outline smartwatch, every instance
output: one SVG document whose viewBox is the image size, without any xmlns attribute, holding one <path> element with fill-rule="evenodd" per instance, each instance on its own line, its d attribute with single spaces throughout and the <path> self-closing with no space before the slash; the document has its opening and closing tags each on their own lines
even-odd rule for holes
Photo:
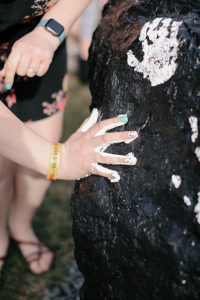
<svg viewBox="0 0 200 300">
<path fill-rule="evenodd" d="M 43 19 L 38 23 L 36 27 L 41 26 L 43 27 L 53 35 L 58 37 L 60 41 L 59 45 L 63 42 L 66 36 L 65 34 L 64 27 L 59 23 L 56 20 L 52 19 Z"/>
</svg>

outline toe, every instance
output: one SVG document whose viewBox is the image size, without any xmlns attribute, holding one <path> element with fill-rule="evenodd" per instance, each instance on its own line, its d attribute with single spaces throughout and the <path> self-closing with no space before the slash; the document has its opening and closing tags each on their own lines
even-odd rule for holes
<svg viewBox="0 0 200 300">
<path fill-rule="evenodd" d="M 40 258 L 39 262 L 43 272 L 48 271 L 51 265 L 53 258 L 53 254 L 49 249 L 45 249 L 45 252 L 43 252 Z"/>
<path fill-rule="evenodd" d="M 35 260 L 29 263 L 29 266 L 32 272 L 36 274 L 40 274 L 49 270 L 50 267 L 53 259 L 53 253 L 49 250 L 46 248 L 42 248 L 42 252 L 43 251 L 39 256 L 38 254 L 38 259 Z"/>
<path fill-rule="evenodd" d="M 29 266 L 30 269 L 33 273 L 38 275 L 42 273 L 43 271 L 39 261 L 34 261 L 30 263 Z"/>
</svg>

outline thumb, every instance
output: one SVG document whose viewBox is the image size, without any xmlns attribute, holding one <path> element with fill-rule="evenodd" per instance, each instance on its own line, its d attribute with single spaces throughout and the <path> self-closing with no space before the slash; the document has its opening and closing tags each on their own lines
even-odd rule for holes
<svg viewBox="0 0 200 300">
<path fill-rule="evenodd" d="M 85 120 L 81 126 L 79 130 L 82 132 L 86 132 L 92 127 L 95 125 L 98 119 L 99 115 L 98 109 L 94 108 L 91 113 L 90 117 Z"/>
</svg>

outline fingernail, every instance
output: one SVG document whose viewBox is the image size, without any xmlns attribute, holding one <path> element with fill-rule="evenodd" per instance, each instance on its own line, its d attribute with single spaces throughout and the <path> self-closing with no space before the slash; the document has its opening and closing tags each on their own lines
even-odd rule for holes
<svg viewBox="0 0 200 300">
<path fill-rule="evenodd" d="M 10 84 L 6 84 L 6 89 L 9 90 L 11 89 L 11 85 Z"/>
<path fill-rule="evenodd" d="M 132 137 L 137 138 L 138 136 L 138 135 L 137 131 L 131 131 L 128 133 L 128 137 Z"/>
<path fill-rule="evenodd" d="M 125 161 L 127 164 L 134 165 L 137 163 L 137 159 L 132 152 L 130 154 L 129 152 L 126 156 Z"/>
<path fill-rule="evenodd" d="M 119 182 L 120 178 L 119 174 L 116 172 L 114 172 L 112 174 L 111 173 L 112 179 L 109 180 L 112 182 Z"/>
<path fill-rule="evenodd" d="M 128 119 L 127 115 L 125 115 L 121 117 L 120 120 L 120 121 L 125 123 L 129 120 Z"/>
</svg>

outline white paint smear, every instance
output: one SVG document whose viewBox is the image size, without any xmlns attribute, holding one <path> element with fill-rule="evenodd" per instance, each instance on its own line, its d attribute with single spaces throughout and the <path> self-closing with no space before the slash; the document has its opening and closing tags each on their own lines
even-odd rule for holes
<svg viewBox="0 0 200 300">
<path fill-rule="evenodd" d="M 195 142 L 198 137 L 198 120 L 195 116 L 191 116 L 190 118 L 189 116 L 189 121 L 191 128 L 192 131 L 191 140 L 194 144 Z"/>
<path fill-rule="evenodd" d="M 198 192 L 197 195 L 197 204 L 194 209 L 194 211 L 196 214 L 197 221 L 200 225 L 200 192 Z"/>
<path fill-rule="evenodd" d="M 198 147 L 195 149 L 195 153 L 198 160 L 200 163 L 200 147 Z"/>
<path fill-rule="evenodd" d="M 94 108 L 92 111 L 89 119 L 88 122 L 85 123 L 81 129 L 81 132 L 86 132 L 92 127 L 96 124 L 97 121 L 99 116 L 99 112 L 98 109 Z"/>
<path fill-rule="evenodd" d="M 104 135 L 107 131 L 115 128 L 121 126 L 125 125 L 128 121 L 127 119 L 127 122 L 120 122 L 122 121 L 115 123 L 113 123 L 103 127 L 103 128 L 99 130 L 95 136 L 97 136 Z M 127 117 L 127 115 L 125 114 L 123 115 L 118 115 L 118 117 Z"/>
<path fill-rule="evenodd" d="M 120 164 L 127 165 L 135 165 L 137 163 L 137 159 L 132 152 L 131 152 L 126 155 L 119 155 L 110 153 L 100 152 L 99 154 L 105 157 L 117 158 L 117 159 L 121 158 L 122 160 Z M 124 163 L 123 161 L 124 159 Z"/>
<path fill-rule="evenodd" d="M 177 190 L 179 188 L 181 184 L 181 177 L 178 175 L 172 175 L 171 180 Z"/>
<path fill-rule="evenodd" d="M 162 84 L 170 79 L 174 75 L 177 68 L 176 59 L 177 61 L 179 42 L 177 36 L 179 31 L 179 27 L 182 22 L 178 22 L 174 21 L 170 18 L 157 18 L 152 21 L 145 23 L 141 31 L 139 39 L 142 43 L 142 47 L 144 54 L 143 61 L 140 62 L 135 56 L 131 50 L 128 51 L 127 56 L 127 61 L 128 65 L 134 68 L 134 70 L 143 74 L 143 78 L 148 78 L 150 81 L 152 86 L 156 86 Z"/>
<path fill-rule="evenodd" d="M 111 143 L 104 143 L 99 146 L 94 150 L 99 153 L 101 152 L 104 152 L 109 146 L 113 144 L 122 143 L 122 142 L 128 144 L 135 140 L 137 138 L 131 138 L 128 140 L 120 140 L 114 141 Z"/>
<path fill-rule="evenodd" d="M 119 173 L 113 170 L 111 170 L 102 166 L 97 163 L 92 163 L 92 166 L 99 172 L 106 174 L 110 174 L 111 176 L 115 176 L 111 179 L 109 180 L 112 182 L 119 182 L 120 180 L 120 175 L 118 174 Z"/>
<path fill-rule="evenodd" d="M 187 206 L 191 206 L 191 201 L 189 197 L 185 195 L 183 198 L 184 202 Z"/>
<path fill-rule="evenodd" d="M 111 145 L 111 144 L 124 142 L 128 144 L 134 140 L 138 137 L 138 135 L 137 131 L 132 131 L 131 133 L 131 137 L 127 140 L 114 141 L 111 143 L 106 143 L 99 146 L 94 150 L 104 156 L 116 158 L 120 158 L 124 159 L 124 164 L 134 165 L 137 163 L 137 159 L 134 155 L 133 153 L 130 153 L 125 156 L 112 154 L 103 152 Z M 82 132 L 86 132 L 92 127 L 96 124 L 99 116 L 99 112 L 98 109 L 94 108 L 87 122 L 82 126 L 81 131 Z M 104 167 L 103 167 L 97 163 L 92 163 L 93 167 L 98 171 L 105 174 L 109 174 L 114 177 L 109 181 L 113 182 L 117 182 L 120 180 L 120 176 L 117 172 Z M 110 124 L 106 126 L 99 130 L 95 136 L 100 136 L 106 134 L 107 131 L 126 124 L 128 121 L 127 119 L 127 122 L 123 122 L 119 121 L 120 122 Z M 92 174 L 86 174 L 83 178 L 90 176 Z M 124 115 L 120 115 L 117 117 L 123 117 L 127 116 L 126 114 Z M 126 162 L 125 159 L 129 159 L 129 163 Z"/>
</svg>

